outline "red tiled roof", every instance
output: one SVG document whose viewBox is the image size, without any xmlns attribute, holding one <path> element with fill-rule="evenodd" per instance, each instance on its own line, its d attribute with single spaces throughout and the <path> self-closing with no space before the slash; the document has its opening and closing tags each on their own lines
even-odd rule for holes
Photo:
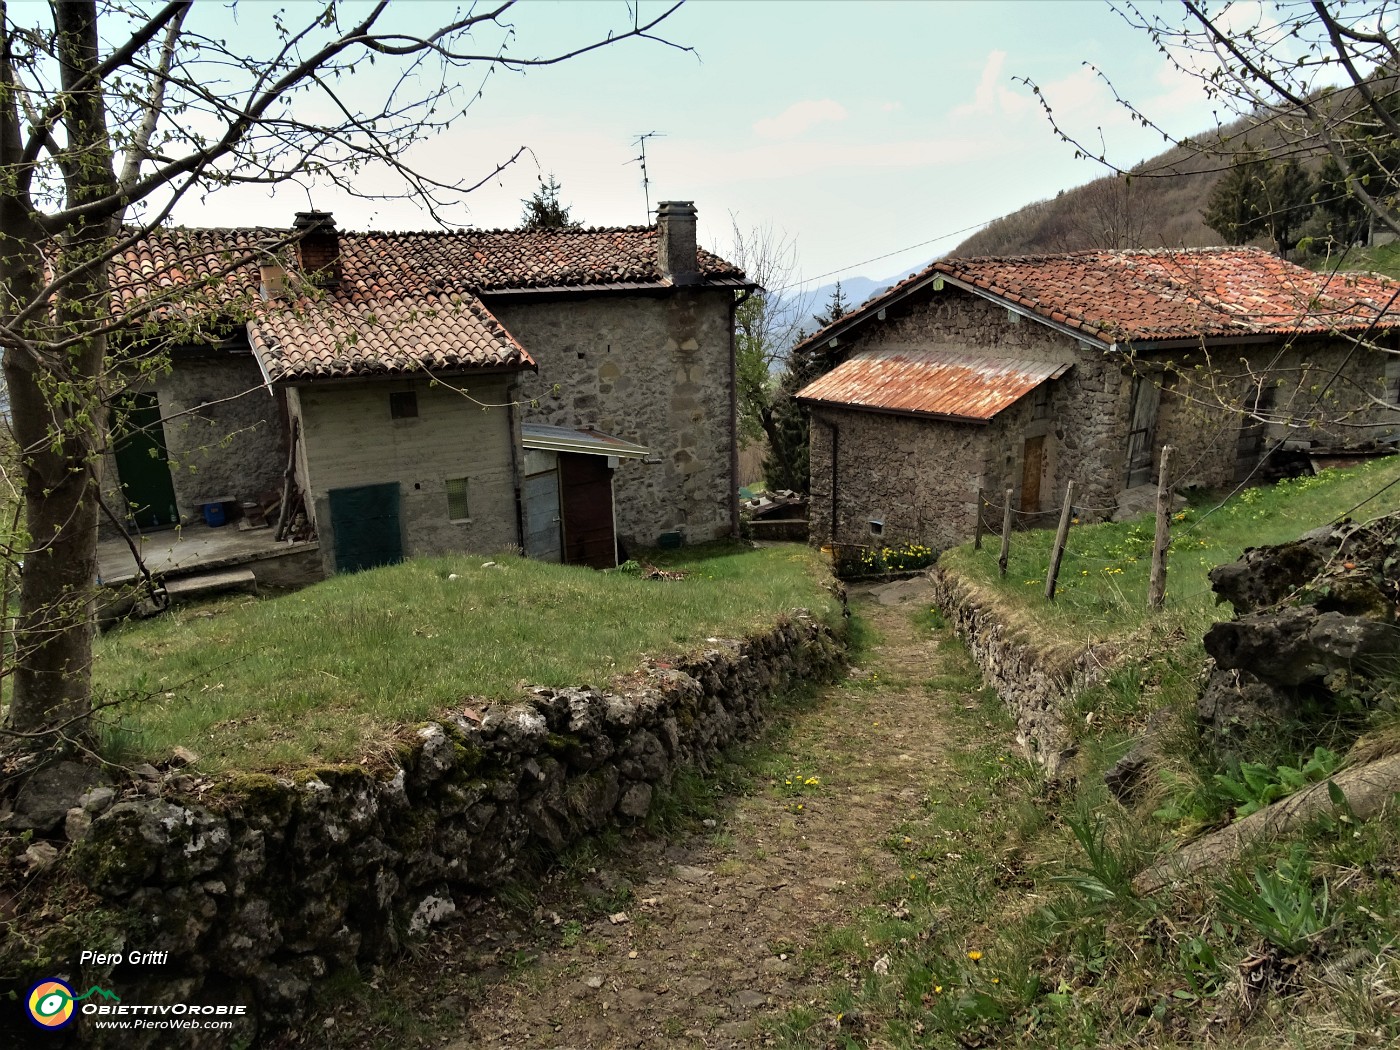
<svg viewBox="0 0 1400 1050">
<path fill-rule="evenodd" d="M 451 372 L 473 369 L 520 369 L 534 366 L 532 358 L 475 297 L 424 297 L 420 299 L 375 301 L 359 298 L 348 302 L 337 296 L 318 302 L 303 300 L 287 308 L 267 310 L 247 326 L 253 349 L 270 380 L 308 380 L 370 375 Z"/>
<path fill-rule="evenodd" d="M 833 404 L 876 411 L 929 416 L 985 423 L 1043 383 L 1065 374 L 1071 364 L 1021 361 L 942 351 L 880 349 L 860 352 L 798 392 L 797 397 L 802 402 Z"/>
<path fill-rule="evenodd" d="M 866 321 L 884 306 L 944 276 L 1107 344 L 1184 340 L 1211 340 L 1250 335 L 1299 335 L 1400 327 L 1400 283 L 1371 273 L 1315 273 L 1258 248 L 1103 250 L 1018 257 L 939 260 L 808 338 L 814 344 Z"/>
<path fill-rule="evenodd" d="M 596 290 L 662 288 L 672 284 L 659 270 L 657 227 L 576 230 L 397 233 L 339 232 L 340 284 L 290 305 L 260 301 L 257 259 L 267 257 L 266 243 L 293 241 L 290 229 L 260 228 L 163 228 L 152 232 L 113 261 L 112 284 L 115 310 L 128 313 L 157 301 L 156 317 L 167 319 L 186 313 L 206 313 L 211 305 L 248 323 L 255 352 L 273 380 L 398 373 L 421 368 L 445 369 L 533 367 L 533 361 L 483 304 L 477 296 L 542 289 Z M 746 283 L 741 269 L 703 250 L 699 254 L 701 282 L 733 287 Z M 290 295 L 296 297 L 298 276 L 290 266 Z M 278 254 L 290 259 L 294 252 L 285 246 Z"/>
</svg>

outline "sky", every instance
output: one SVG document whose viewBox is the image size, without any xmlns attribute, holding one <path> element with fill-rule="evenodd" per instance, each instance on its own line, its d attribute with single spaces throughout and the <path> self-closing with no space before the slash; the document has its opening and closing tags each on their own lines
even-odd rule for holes
<svg viewBox="0 0 1400 1050">
<path fill-rule="evenodd" d="M 1212 126 L 1211 108 L 1193 79 L 1172 70 L 1147 37 L 1098 0 L 838 2 L 690 0 L 657 31 L 691 53 L 655 41 L 628 40 L 553 67 L 485 76 L 481 95 L 448 131 L 413 148 L 412 163 L 430 172 L 477 181 L 523 145 L 529 153 L 448 210 L 453 221 L 483 228 L 514 227 L 540 176 L 555 175 L 575 218 L 598 227 L 646 223 L 659 200 L 694 200 L 702 245 L 727 255 L 734 228 L 768 227 L 796 243 L 794 283 L 819 284 L 840 276 L 900 276 L 950 249 L 981 224 L 1104 173 L 1057 138 L 1022 76 L 1036 81 L 1058 117 L 1127 166 L 1163 150 L 1162 135 L 1137 126 L 1086 62 L 1102 68 L 1117 88 L 1180 137 Z M 407 202 L 364 201 L 323 187 L 236 188 L 180 205 L 174 219 L 187 225 L 288 225 L 294 212 L 310 205 L 333 211 L 342 229 L 417 229 L 432 226 L 424 212 Z M 627 6 L 615 0 L 528 0 L 510 13 L 516 53 L 534 53 L 601 35 L 627 20 Z M 451 5 L 396 0 L 408 21 L 450 18 Z M 239 7 L 237 32 L 254 32 L 271 4 Z M 356 88 L 373 91 L 388 70 L 382 64 L 356 71 Z M 648 187 L 643 187 L 637 139 L 646 133 Z M 665 4 L 641 0 L 643 19 L 662 13 Z M 463 80 L 468 97 L 482 78 Z"/>
</svg>

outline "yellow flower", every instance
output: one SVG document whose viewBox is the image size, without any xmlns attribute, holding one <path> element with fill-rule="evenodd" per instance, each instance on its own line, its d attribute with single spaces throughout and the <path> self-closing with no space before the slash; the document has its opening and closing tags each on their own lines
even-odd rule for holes
<svg viewBox="0 0 1400 1050">
<path fill-rule="evenodd" d="M 983 953 L 978 950 L 974 950 L 967 952 L 967 956 L 971 961 L 976 962 L 982 958 Z"/>
<path fill-rule="evenodd" d="M 944 988 L 940 985 L 935 985 L 933 990 L 935 994 L 941 994 Z"/>
<path fill-rule="evenodd" d="M 994 977 L 990 980 L 992 984 L 999 984 L 999 978 Z"/>
</svg>

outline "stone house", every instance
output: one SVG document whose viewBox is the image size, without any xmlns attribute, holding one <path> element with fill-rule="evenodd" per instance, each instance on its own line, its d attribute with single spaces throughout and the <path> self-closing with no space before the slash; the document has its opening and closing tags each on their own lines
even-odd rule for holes
<svg viewBox="0 0 1400 1050">
<path fill-rule="evenodd" d="M 618 547 L 652 546 L 667 532 L 697 543 L 736 532 L 736 404 L 732 328 L 735 299 L 751 286 L 738 269 L 696 246 L 696 209 L 686 201 L 661 204 L 656 226 L 581 230 L 358 233 L 339 231 L 328 212 L 300 212 L 293 228 L 158 229 L 128 249 L 113 269 L 118 309 L 158 316 L 170 333 L 170 363 L 120 395 L 106 492 L 115 517 L 144 530 L 197 520 L 210 506 L 234 515 L 241 504 L 276 498 L 290 478 L 289 502 L 320 542 L 325 571 L 346 571 L 423 554 L 520 548 L 537 557 L 598 566 L 616 565 Z"/>
<path fill-rule="evenodd" d="M 810 337 L 808 347 L 826 353 L 835 367 L 797 394 L 811 412 L 811 532 L 815 541 L 875 545 L 919 541 L 941 549 L 972 537 L 982 495 L 997 508 L 986 513 L 999 526 L 1003 490 L 1010 487 L 1020 524 L 1041 524 L 1058 510 L 1068 479 L 1076 482 L 1075 507 L 1080 516 L 1094 521 L 1147 509 L 1162 445 L 1175 446 L 1173 474 L 1179 486 L 1221 487 L 1250 480 L 1268 453 L 1387 439 L 1400 432 L 1399 283 L 1373 275 L 1313 273 L 1255 248 L 1084 252 L 1012 258 L 949 259 L 934 263 Z"/>
</svg>

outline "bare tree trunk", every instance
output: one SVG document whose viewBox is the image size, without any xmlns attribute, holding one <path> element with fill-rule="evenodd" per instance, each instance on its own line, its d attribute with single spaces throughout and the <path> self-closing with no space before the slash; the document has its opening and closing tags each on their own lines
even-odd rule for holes
<svg viewBox="0 0 1400 1050">
<path fill-rule="evenodd" d="M 90 709 L 97 542 L 99 459 L 105 435 L 105 408 L 101 387 L 106 336 L 89 336 L 59 352 L 44 354 L 17 346 L 6 348 L 5 364 L 15 436 L 20 447 L 29 545 L 20 587 L 9 726 L 28 732 L 80 720 Z M 107 198 L 116 191 L 100 78 L 90 76 L 98 61 L 96 5 L 89 0 L 54 5 L 62 79 L 70 93 L 69 141 L 61 162 L 69 204 L 78 205 Z M 25 333 L 59 336 L 79 332 L 110 316 L 107 260 L 117 225 L 117 217 L 105 209 L 79 221 L 58 236 L 58 271 L 81 273 L 54 295 L 50 315 L 24 326 Z M 38 257 L 43 238 L 19 202 L 6 195 L 0 233 L 20 233 L 20 245 L 5 254 L 4 277 L 18 277 L 21 306 L 43 279 Z"/>
</svg>

